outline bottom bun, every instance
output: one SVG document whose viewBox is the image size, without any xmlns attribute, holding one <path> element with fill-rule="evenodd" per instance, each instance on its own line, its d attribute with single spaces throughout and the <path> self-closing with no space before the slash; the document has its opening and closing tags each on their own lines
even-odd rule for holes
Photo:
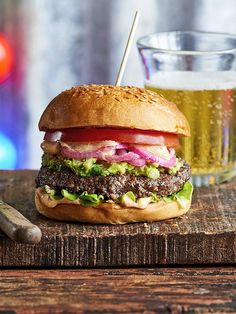
<svg viewBox="0 0 236 314">
<path fill-rule="evenodd" d="M 131 207 L 127 208 L 114 203 L 102 203 L 96 206 L 86 207 L 74 202 L 66 200 L 50 200 L 49 196 L 45 193 L 43 193 L 42 189 L 38 188 L 35 193 L 35 203 L 38 211 L 45 216 L 49 218 L 64 221 L 83 222 L 97 224 L 122 224 L 134 222 L 152 222 L 177 217 L 183 215 L 189 210 L 191 204 L 190 200 L 185 208 L 180 208 L 179 204 L 176 201 L 168 202 L 161 201 L 149 204 L 145 209 L 133 208 Z"/>
</svg>

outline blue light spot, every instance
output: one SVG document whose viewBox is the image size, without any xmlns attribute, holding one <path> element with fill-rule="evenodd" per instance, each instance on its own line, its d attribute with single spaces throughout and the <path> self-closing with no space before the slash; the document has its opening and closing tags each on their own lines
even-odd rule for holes
<svg viewBox="0 0 236 314">
<path fill-rule="evenodd" d="M 0 133 L 0 169 L 15 169 L 17 160 L 17 155 L 16 150 L 11 140 L 6 136 L 2 133 Z"/>
</svg>

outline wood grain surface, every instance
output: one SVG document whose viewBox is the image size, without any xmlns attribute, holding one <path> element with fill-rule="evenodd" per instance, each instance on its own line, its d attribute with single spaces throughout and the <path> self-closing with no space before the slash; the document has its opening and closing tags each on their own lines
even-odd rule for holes
<svg viewBox="0 0 236 314">
<path fill-rule="evenodd" d="M 0 272 L 0 313 L 16 314 L 51 313 L 55 314 L 60 313 L 68 314 L 73 313 L 144 313 L 149 314 L 156 313 L 160 314 L 169 313 L 175 314 L 182 313 L 236 313 L 236 270 L 232 267 L 219 268 L 166 268 L 152 269 L 144 268 L 122 269 L 66 270 L 5 270 Z"/>
<path fill-rule="evenodd" d="M 142 265 L 199 264 L 236 263 L 236 179 L 226 184 L 208 188 L 199 188 L 194 191 L 192 208 L 188 214 L 181 218 L 155 223 L 139 223 L 115 226 L 63 223 L 48 220 L 36 212 L 33 199 L 34 195 L 34 179 L 36 175 L 36 171 L 1 171 L 0 176 L 0 198 L 14 206 L 30 220 L 41 228 L 43 236 L 41 242 L 36 245 L 30 245 L 13 242 L 0 232 L 0 266 L 58 266 L 83 267 Z"/>
</svg>

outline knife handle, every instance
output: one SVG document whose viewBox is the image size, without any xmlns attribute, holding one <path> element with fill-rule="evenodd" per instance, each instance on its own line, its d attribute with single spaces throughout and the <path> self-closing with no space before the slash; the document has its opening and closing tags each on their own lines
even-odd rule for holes
<svg viewBox="0 0 236 314">
<path fill-rule="evenodd" d="M 33 224 L 20 213 L 16 209 L 0 200 L 0 229 L 6 234 L 13 240 L 18 242 L 32 244 L 36 244 L 40 242 L 42 235 L 41 231 L 39 227 Z"/>
</svg>

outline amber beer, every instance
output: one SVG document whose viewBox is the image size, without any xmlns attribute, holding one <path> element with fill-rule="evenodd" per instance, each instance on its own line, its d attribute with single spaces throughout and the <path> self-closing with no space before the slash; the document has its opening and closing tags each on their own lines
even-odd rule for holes
<svg viewBox="0 0 236 314">
<path fill-rule="evenodd" d="M 191 138 L 183 138 L 181 141 L 181 148 L 180 155 L 186 159 L 191 164 L 193 177 L 194 182 L 194 176 L 200 175 L 206 178 L 206 182 L 211 184 L 222 182 L 232 177 L 236 174 L 236 76 L 235 72 L 204 72 L 185 72 L 159 72 L 157 76 L 150 81 L 145 82 L 145 87 L 159 93 L 169 100 L 173 101 L 186 116 L 190 124 L 191 130 Z"/>
</svg>

